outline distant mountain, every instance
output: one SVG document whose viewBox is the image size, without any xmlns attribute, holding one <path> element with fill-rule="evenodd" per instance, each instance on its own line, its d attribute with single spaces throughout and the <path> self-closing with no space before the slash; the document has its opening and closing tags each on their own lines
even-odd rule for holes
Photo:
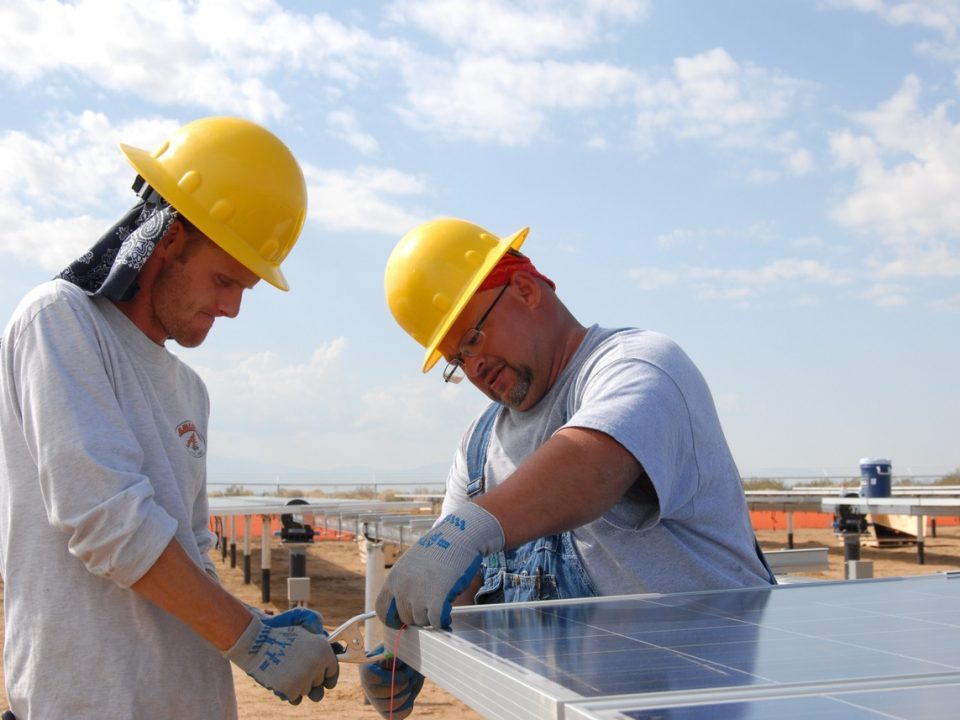
<svg viewBox="0 0 960 720">
<path fill-rule="evenodd" d="M 267 463 L 212 456 L 208 458 L 208 484 L 214 492 L 230 486 L 240 486 L 255 491 L 279 487 L 321 487 L 332 490 L 360 487 L 374 487 L 380 490 L 391 488 L 412 490 L 418 487 L 442 488 L 449 468 L 445 463 L 393 470 L 356 466 L 327 469 L 310 469 L 273 463 Z"/>
</svg>

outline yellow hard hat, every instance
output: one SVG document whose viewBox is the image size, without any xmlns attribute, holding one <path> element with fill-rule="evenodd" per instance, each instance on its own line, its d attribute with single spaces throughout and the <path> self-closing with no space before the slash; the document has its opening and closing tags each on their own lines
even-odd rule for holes
<svg viewBox="0 0 960 720">
<path fill-rule="evenodd" d="M 526 227 L 509 236 L 501 238 L 470 222 L 452 218 L 441 218 L 421 224 L 406 234 L 394 248 L 387 262 L 384 281 L 386 299 L 393 315 L 400 326 L 427 350 L 421 370 L 428 372 L 442 356 L 436 349 L 485 278 L 509 249 L 519 249 L 530 230 Z"/>
<path fill-rule="evenodd" d="M 253 122 L 234 117 L 209 117 L 194 121 L 180 128 L 152 153 L 123 144 L 119 146 L 128 160 L 149 185 L 203 233 L 253 273 L 281 290 L 287 290 L 289 286 L 279 266 L 294 245 L 305 221 L 307 203 L 305 182 L 300 166 L 288 148 L 271 132 Z"/>
</svg>

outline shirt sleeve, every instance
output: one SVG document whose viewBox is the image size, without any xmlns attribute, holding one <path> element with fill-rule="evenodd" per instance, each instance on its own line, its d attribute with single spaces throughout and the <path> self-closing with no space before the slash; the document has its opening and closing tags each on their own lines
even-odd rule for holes
<svg viewBox="0 0 960 720">
<path fill-rule="evenodd" d="M 143 452 L 125 418 L 112 385 L 100 334 L 91 316 L 67 300 L 46 305 L 25 321 L 4 351 L 12 364 L 25 441 L 36 465 L 46 517 L 53 528 L 69 535 L 68 550 L 92 572 L 127 588 L 143 576 L 155 562 L 176 532 L 177 522 L 155 502 L 152 484 L 141 472 Z"/>
<path fill-rule="evenodd" d="M 690 503 L 696 492 L 696 485 L 676 482 L 676 478 L 687 475 L 677 470 L 692 460 L 693 434 L 687 405 L 682 393 L 670 376 L 655 365 L 636 358 L 621 358 L 599 367 L 591 374 L 582 388 L 577 408 L 565 426 L 591 428 L 607 434 L 633 454 L 643 468 L 656 492 L 659 518 L 673 517 Z"/>
</svg>

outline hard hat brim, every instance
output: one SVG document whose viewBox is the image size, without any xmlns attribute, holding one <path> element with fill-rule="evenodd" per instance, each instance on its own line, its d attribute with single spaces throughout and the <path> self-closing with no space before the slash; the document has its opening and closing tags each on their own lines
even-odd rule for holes
<svg viewBox="0 0 960 720">
<path fill-rule="evenodd" d="M 442 341 L 465 307 L 483 282 L 501 259 L 510 249 L 517 250 L 523 245 L 529 232 L 529 227 L 525 227 L 509 236 L 502 238 L 498 247 L 487 255 L 481 267 L 467 286 L 445 319 L 436 330 L 428 345 L 422 367 L 422 372 L 426 373 L 435 366 L 443 356 L 436 348 Z"/>
<path fill-rule="evenodd" d="M 181 190 L 177 185 L 177 180 L 170 176 L 150 152 L 120 143 L 119 147 L 128 161 L 153 189 L 157 192 L 175 209 L 222 249 L 256 275 L 278 289 L 285 291 L 289 290 L 289 285 L 279 266 L 266 261 L 227 227 L 214 221 L 206 210 L 189 195 Z"/>
</svg>

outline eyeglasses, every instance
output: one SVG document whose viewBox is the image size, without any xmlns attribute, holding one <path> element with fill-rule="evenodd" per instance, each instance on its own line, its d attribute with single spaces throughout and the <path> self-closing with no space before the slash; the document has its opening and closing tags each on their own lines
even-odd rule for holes
<svg viewBox="0 0 960 720">
<path fill-rule="evenodd" d="M 475 326 L 464 335 L 458 346 L 458 354 L 447 363 L 442 376 L 445 383 L 459 383 L 464 379 L 463 367 L 465 357 L 473 357 L 477 354 L 485 339 L 485 335 L 481 328 L 489 315 L 508 288 L 510 283 L 506 283 L 502 288 L 488 308 L 481 316 Z"/>
</svg>

